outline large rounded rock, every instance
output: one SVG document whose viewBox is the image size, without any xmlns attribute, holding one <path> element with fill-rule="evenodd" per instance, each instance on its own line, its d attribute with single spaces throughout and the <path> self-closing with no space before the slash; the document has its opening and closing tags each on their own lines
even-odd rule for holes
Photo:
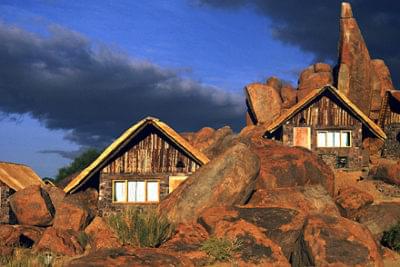
<svg viewBox="0 0 400 267">
<path fill-rule="evenodd" d="M 66 202 L 62 202 L 57 210 L 52 227 L 63 230 L 67 230 L 72 229 L 70 230 L 78 231 L 82 230 L 86 227 L 89 222 L 90 218 L 89 211 L 85 208 L 79 205 Z"/>
<path fill-rule="evenodd" d="M 260 228 L 253 224 L 243 220 L 239 220 L 234 222 L 230 222 L 223 220 L 217 223 L 215 231 L 215 236 L 221 238 L 226 238 L 231 240 L 235 240 L 241 244 L 239 250 L 235 253 L 233 262 L 238 266 L 290 266 L 288 259 L 284 255 L 281 247 L 265 235 L 264 229 Z"/>
<path fill-rule="evenodd" d="M 382 162 L 377 167 L 372 169 L 370 174 L 374 179 L 381 180 L 387 183 L 391 184 L 400 185 L 400 161 L 395 164 L 393 164 Z"/>
<path fill-rule="evenodd" d="M 279 93 L 275 88 L 262 84 L 257 83 L 253 83 L 246 86 L 245 88 L 248 104 L 253 116 L 258 124 L 263 123 L 271 123 L 274 119 L 280 115 L 282 107 L 282 100 Z"/>
<path fill-rule="evenodd" d="M 325 63 L 317 63 L 310 66 L 301 72 L 298 84 L 297 98 L 300 100 L 309 93 L 313 90 L 318 89 L 328 84 L 333 84 L 333 76 L 331 66 Z"/>
<path fill-rule="evenodd" d="M 277 92 L 281 92 L 280 91 L 282 87 L 282 82 L 278 77 L 272 76 L 270 77 L 266 80 L 266 85 L 271 87 L 275 89 Z"/>
<path fill-rule="evenodd" d="M 243 202 L 247 199 L 252 190 L 252 186 L 258 174 L 260 166 L 258 157 L 244 144 L 238 143 L 204 166 L 197 171 L 186 180 L 164 200 L 159 204 L 159 211 L 165 214 L 173 222 L 182 222 L 195 221 L 204 209 L 217 205 L 230 205 Z"/>
<path fill-rule="evenodd" d="M 381 204 L 376 204 L 368 206 L 360 210 L 356 215 L 356 220 L 367 227 L 371 232 L 377 240 L 380 240 L 382 236 L 384 231 L 388 231 L 389 230 L 400 221 L 400 203 L 379 203 Z"/>
<path fill-rule="evenodd" d="M 83 253 L 83 249 L 79 243 L 78 238 L 76 233 L 72 231 L 68 231 L 52 228 L 54 227 L 48 227 L 44 232 L 41 238 L 35 247 L 35 251 L 39 252 L 42 251 L 51 251 L 57 254 L 71 256 L 75 256 Z"/>
<path fill-rule="evenodd" d="M 383 266 L 382 260 L 378 246 L 367 228 L 353 221 L 340 217 L 335 217 L 324 215 L 311 215 L 306 222 L 301 237 L 298 241 L 298 252 L 291 263 L 295 266 Z"/>
<path fill-rule="evenodd" d="M 90 238 L 91 247 L 95 250 L 105 249 L 118 248 L 122 246 L 122 245 L 118 238 L 116 234 L 107 224 L 101 217 L 95 217 L 91 223 L 86 227 L 85 232 Z"/>
<path fill-rule="evenodd" d="M 310 185 L 322 185 L 332 197 L 334 194 L 334 175 L 331 169 L 323 160 L 319 158 L 313 153 L 307 149 L 298 147 L 288 147 L 272 140 L 267 140 L 258 135 L 250 137 L 252 142 L 252 149 L 258 156 L 261 162 L 260 173 L 257 182 L 257 189 L 264 189 L 283 188 Z M 257 133 L 257 129 L 252 130 Z M 251 131 L 248 135 L 251 136 Z"/>
<path fill-rule="evenodd" d="M 9 250 L 8 248 L 22 247 L 26 248 L 30 248 L 39 241 L 43 233 L 44 229 L 39 227 L 31 226 L 9 225 L 0 225 L 0 249 Z"/>
<path fill-rule="evenodd" d="M 230 147 L 231 141 L 234 137 L 234 134 L 232 130 L 229 126 L 225 126 L 215 131 L 212 136 L 210 136 L 208 141 L 202 143 L 202 146 L 200 143 L 200 151 L 202 151 L 208 158 L 213 159 L 225 150 L 226 150 L 229 145 Z M 197 148 L 196 144 L 193 145 Z"/>
<path fill-rule="evenodd" d="M 10 205 L 12 210 L 16 216 L 19 224 L 25 225 L 38 226 L 46 226 L 51 225 L 55 211 L 54 207 L 47 192 L 38 185 L 34 185 L 21 190 L 20 190 L 13 194 L 10 198 Z"/>
<path fill-rule="evenodd" d="M 364 191 L 362 191 L 354 187 L 347 187 L 339 192 L 338 196 L 336 196 L 335 201 L 340 209 L 343 216 L 350 219 L 354 219 L 355 214 L 361 209 L 373 203 L 374 199 L 372 195 Z"/>
<path fill-rule="evenodd" d="M 281 89 L 281 97 L 283 101 L 282 106 L 284 108 L 289 108 L 296 104 L 297 100 L 297 91 L 289 84 L 285 84 Z"/>
<path fill-rule="evenodd" d="M 309 186 L 289 188 L 269 189 L 258 189 L 252 196 L 246 206 L 259 207 L 278 207 L 299 210 L 307 214 L 320 213 L 336 216 L 340 216 L 339 211 L 333 200 L 326 190 L 320 184 L 315 186 Z"/>
<path fill-rule="evenodd" d="M 139 248 L 135 249 L 129 248 L 123 248 L 119 249 L 113 249 L 96 251 L 90 254 L 73 260 L 65 266 L 72 267 L 91 266 L 91 267 L 114 266 L 126 267 L 131 266 L 147 266 L 151 267 L 166 266 L 176 267 L 187 266 L 189 267 L 194 266 L 193 262 L 181 255 L 161 249 L 151 248 Z"/>
<path fill-rule="evenodd" d="M 254 207 L 238 206 L 236 207 L 216 207 L 205 210 L 198 220 L 207 230 L 210 234 L 221 235 L 225 233 L 224 230 L 232 226 L 237 225 L 240 221 L 244 221 L 257 227 L 265 236 L 267 238 L 281 247 L 283 253 L 288 260 L 290 259 L 295 251 L 296 240 L 299 239 L 306 215 L 300 211 L 292 209 L 275 207 Z"/>
</svg>

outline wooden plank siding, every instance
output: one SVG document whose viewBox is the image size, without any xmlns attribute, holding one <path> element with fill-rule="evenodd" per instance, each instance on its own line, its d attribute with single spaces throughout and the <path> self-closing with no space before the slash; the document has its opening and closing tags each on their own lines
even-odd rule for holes
<svg viewBox="0 0 400 267">
<path fill-rule="evenodd" d="M 307 125 L 311 125 L 315 127 L 328 127 L 326 128 L 335 127 L 351 127 L 356 125 L 358 121 L 343 108 L 326 96 L 323 96 L 319 99 L 318 99 L 306 108 L 296 114 L 290 121 L 291 124 L 295 126 Z"/>
<path fill-rule="evenodd" d="M 309 127 L 311 132 L 311 150 L 313 151 L 332 168 L 336 168 L 337 157 L 348 157 L 349 159 L 347 168 L 352 169 L 360 169 L 363 164 L 364 156 L 361 149 L 362 143 L 362 123 L 355 117 L 338 101 L 324 93 L 312 101 L 298 112 L 283 125 L 281 134 L 281 139 L 283 143 L 290 146 L 294 146 L 294 133 L 295 127 Z M 347 130 L 351 131 L 351 147 L 317 147 L 317 130 Z"/>
<path fill-rule="evenodd" d="M 167 142 L 165 138 L 159 133 L 153 131 L 141 140 L 133 144 L 128 150 L 123 152 L 123 154 L 119 156 L 109 164 L 103 168 L 102 173 L 107 174 L 126 174 L 133 173 L 137 174 L 176 173 L 176 172 L 191 173 L 195 171 L 200 166 L 198 164 L 178 150 L 176 146 Z M 180 164 L 183 163 L 183 167 L 179 167 Z"/>
</svg>

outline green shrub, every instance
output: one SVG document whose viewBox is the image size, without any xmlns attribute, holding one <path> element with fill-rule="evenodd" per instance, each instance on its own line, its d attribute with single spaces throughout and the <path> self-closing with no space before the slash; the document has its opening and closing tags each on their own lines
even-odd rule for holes
<svg viewBox="0 0 400 267">
<path fill-rule="evenodd" d="M 81 231 L 81 233 L 80 231 L 77 237 L 78 241 L 82 248 L 86 248 L 87 245 L 90 241 L 90 236 L 85 233 L 86 232 Z"/>
<path fill-rule="evenodd" d="M 144 210 L 140 210 L 136 208 L 128 208 L 124 212 L 108 216 L 108 223 L 116 232 L 119 238 L 122 243 L 140 247 L 156 247 L 167 240 L 173 232 L 174 228 L 165 216 L 160 216 L 154 208 L 149 208 Z"/>
<path fill-rule="evenodd" d="M 387 247 L 398 252 L 400 252 L 400 221 L 398 224 L 393 227 L 388 231 L 385 231 L 381 240 L 382 245 Z"/>
<path fill-rule="evenodd" d="M 230 240 L 232 239 L 213 237 L 203 242 L 201 247 L 200 249 L 205 252 L 215 261 L 230 261 L 233 256 L 234 253 L 240 249 L 241 245 L 241 243 L 236 239 Z"/>
</svg>

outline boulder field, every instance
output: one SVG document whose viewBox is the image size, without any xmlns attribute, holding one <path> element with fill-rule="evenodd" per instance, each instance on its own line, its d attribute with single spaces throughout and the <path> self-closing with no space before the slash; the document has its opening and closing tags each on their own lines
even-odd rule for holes
<svg viewBox="0 0 400 267">
<path fill-rule="evenodd" d="M 233 240 L 240 245 L 227 262 L 218 262 L 224 266 L 330 266 L 383 266 L 384 252 L 379 242 L 382 234 L 400 220 L 400 205 L 396 203 L 374 203 L 374 198 L 367 193 L 350 187 L 334 195 L 334 176 L 328 167 L 313 154 L 301 148 L 287 148 L 276 142 L 259 137 L 260 128 L 252 126 L 236 135 L 224 128 L 220 130 L 203 129 L 190 135 L 192 139 L 203 144 L 204 151 L 219 143 L 219 150 L 214 150 L 212 160 L 183 182 L 178 188 L 158 205 L 159 213 L 164 215 L 176 226 L 172 236 L 157 248 L 139 248 L 122 244 L 114 230 L 110 228 L 103 218 L 96 216 L 97 193 L 93 190 L 65 196 L 63 192 L 52 187 L 39 188 L 34 186 L 20 191 L 12 197 L 11 206 L 22 225 L 0 225 L 0 250 L 3 255 L 11 255 L 15 246 L 30 248 L 35 252 L 49 251 L 67 258 L 66 266 L 178 266 L 206 266 L 213 264 L 208 254 L 201 249 L 204 242 L 213 238 Z M 83 232 L 90 238 L 85 246 L 79 239 Z M 34 204 L 37 210 L 22 209 L 18 203 L 23 203 L 30 208 Z M 217 136 L 214 140 L 203 136 Z M 26 218 L 33 218 L 28 224 Z M 28 198 L 27 194 L 36 196 Z"/>
</svg>

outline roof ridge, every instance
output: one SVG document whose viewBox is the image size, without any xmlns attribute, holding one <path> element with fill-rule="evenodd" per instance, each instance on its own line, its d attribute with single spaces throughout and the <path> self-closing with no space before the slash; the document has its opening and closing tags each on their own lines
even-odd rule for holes
<svg viewBox="0 0 400 267">
<path fill-rule="evenodd" d="M 13 162 L 1 161 L 0 160 L 0 164 L 8 164 L 13 165 L 22 166 L 30 168 L 32 168 L 26 164 Z"/>
</svg>

